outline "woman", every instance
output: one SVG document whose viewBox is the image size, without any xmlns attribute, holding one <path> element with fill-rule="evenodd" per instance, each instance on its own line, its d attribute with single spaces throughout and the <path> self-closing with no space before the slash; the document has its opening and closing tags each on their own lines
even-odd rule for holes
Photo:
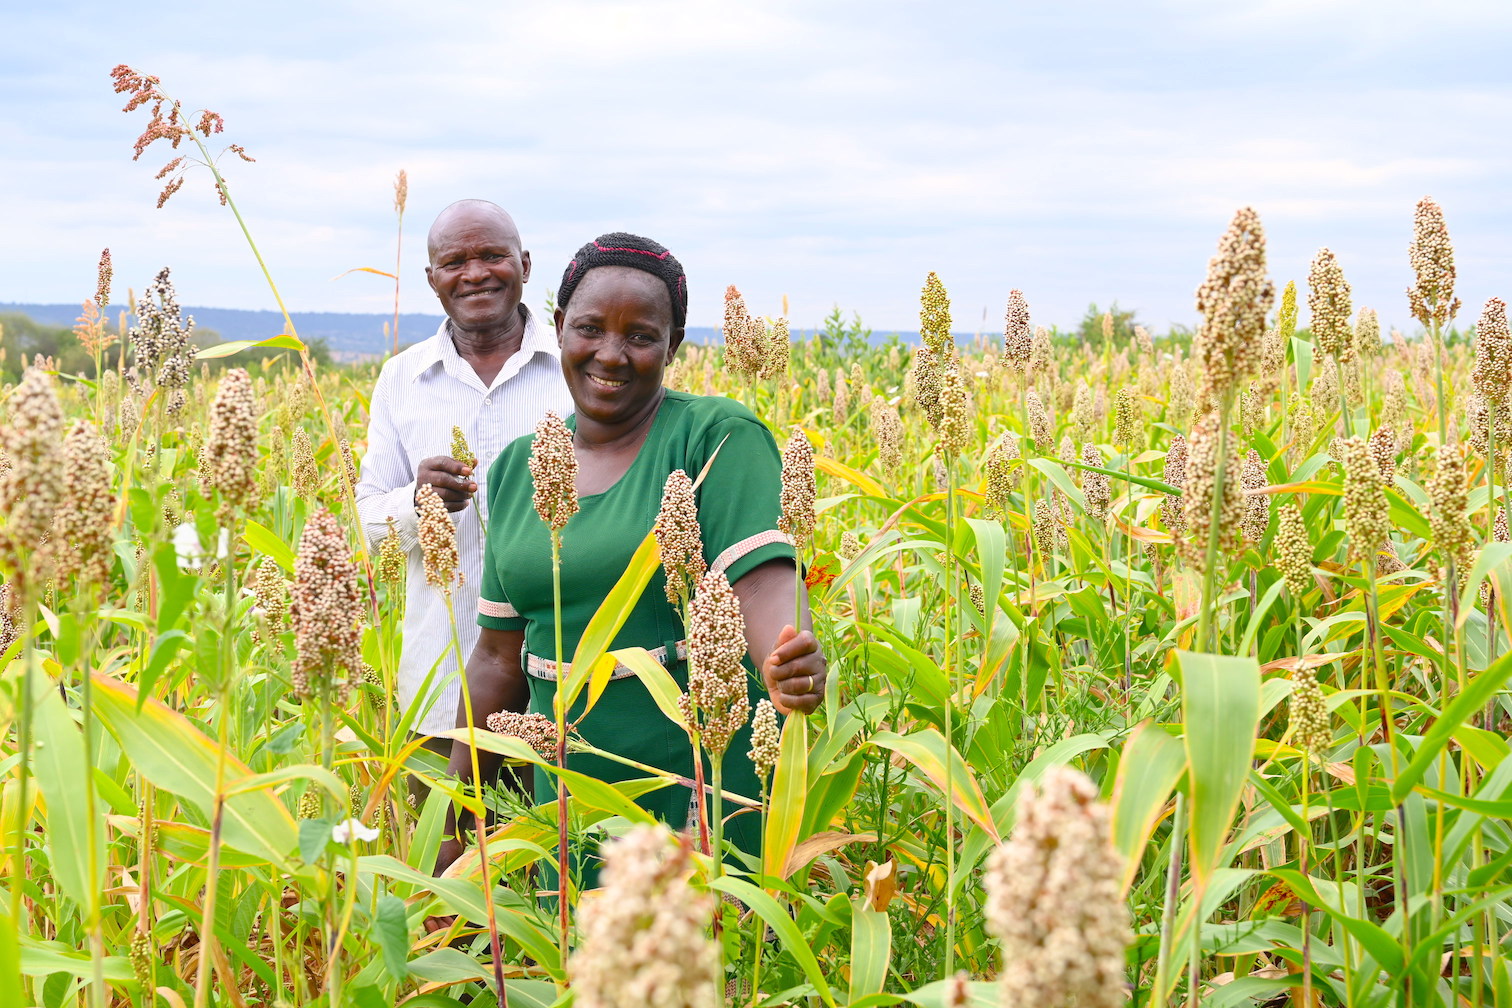
<svg viewBox="0 0 1512 1008">
<path fill-rule="evenodd" d="M 804 609 L 804 627 L 794 630 L 796 554 L 778 530 L 781 461 L 771 433 L 744 406 L 725 398 L 696 396 L 663 388 L 662 378 L 684 336 L 687 296 L 683 269 L 667 249 L 646 238 L 613 232 L 583 246 L 564 272 L 555 318 L 563 372 L 576 409 L 572 422 L 579 510 L 561 532 L 562 659 L 571 658 L 584 628 L 656 520 L 666 477 L 678 468 L 695 478 L 715 458 L 696 494 L 706 563 L 727 574 L 744 614 L 753 700 L 767 694 L 782 712 L 811 713 L 823 697 L 827 666 Z M 480 603 L 481 635 L 466 668 L 476 724 L 500 709 L 552 715 L 555 638 L 549 529 L 532 508 L 533 483 L 528 468 L 533 435 L 510 444 L 488 472 L 490 518 Z M 620 668 L 577 732 L 601 749 L 692 778 L 692 750 L 686 734 L 662 714 L 639 679 Z M 685 635 L 679 612 L 666 600 L 663 573 L 657 572 L 611 647 L 661 648 L 669 672 L 686 689 L 687 665 L 676 656 Z M 756 798 L 760 788 L 749 758 L 749 725 L 732 739 L 724 764 L 724 789 Z M 687 825 L 691 796 L 685 788 L 667 786 L 637 801 L 675 829 Z M 641 774 L 591 754 L 572 754 L 568 766 L 609 782 Z M 750 853 L 759 849 L 756 815 L 738 815 L 725 835 Z M 453 744 L 450 772 L 470 778 L 471 755 L 464 742 Z M 555 777 L 536 773 L 536 801 L 555 799 Z M 459 839 L 444 843 L 439 863 L 448 864 L 462 852 Z M 487 776 L 499 760 L 480 752 L 480 770 Z M 466 725 L 465 706 L 459 706 L 458 724 Z"/>
</svg>

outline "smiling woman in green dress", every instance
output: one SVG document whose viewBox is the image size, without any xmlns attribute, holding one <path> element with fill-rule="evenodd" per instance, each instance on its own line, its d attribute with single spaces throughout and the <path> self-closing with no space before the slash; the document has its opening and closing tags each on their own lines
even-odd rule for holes
<svg viewBox="0 0 1512 1008">
<path fill-rule="evenodd" d="M 810 714 L 823 697 L 827 667 L 803 603 L 803 626 L 795 629 L 795 554 L 790 540 L 779 531 L 780 457 L 770 430 L 743 406 L 727 398 L 693 395 L 663 388 L 663 375 L 684 336 L 687 296 L 683 269 L 667 250 L 650 239 L 614 232 L 582 246 L 564 274 L 555 319 L 564 375 L 575 406 L 572 426 L 579 509 L 561 534 L 562 644 L 565 656 L 573 654 L 583 630 L 657 518 L 666 477 L 677 468 L 696 476 L 718 452 L 696 494 L 707 566 L 726 573 L 745 619 L 752 706 L 764 694 L 784 713 Z M 489 713 L 502 710 L 551 714 L 556 685 L 552 665 L 555 637 L 549 528 L 534 511 L 528 463 L 534 435 L 518 439 L 501 454 L 488 473 L 490 516 L 478 621 L 482 634 L 466 666 L 474 716 L 480 728 Z M 664 717 L 639 678 L 620 668 L 578 731 L 592 745 L 681 776 L 694 777 L 691 745 L 684 731 Z M 679 686 L 686 688 L 687 668 L 678 651 L 685 634 L 680 614 L 666 599 L 663 573 L 656 573 L 611 646 L 657 649 Z M 724 789 L 757 798 L 760 785 L 748 757 L 749 725 L 731 741 L 724 763 Z M 685 788 L 667 787 L 643 796 L 637 802 L 676 829 L 687 825 L 691 797 Z M 640 775 L 626 766 L 588 754 L 572 754 L 568 766 L 608 782 Z M 760 847 L 755 815 L 736 815 L 725 836 L 752 854 Z M 450 772 L 470 779 L 471 753 L 460 740 L 453 747 Z M 555 798 L 554 778 L 537 773 L 536 800 Z M 437 869 L 461 854 L 459 839 L 444 842 Z M 480 769 L 486 776 L 498 765 L 497 757 L 479 752 Z"/>
</svg>

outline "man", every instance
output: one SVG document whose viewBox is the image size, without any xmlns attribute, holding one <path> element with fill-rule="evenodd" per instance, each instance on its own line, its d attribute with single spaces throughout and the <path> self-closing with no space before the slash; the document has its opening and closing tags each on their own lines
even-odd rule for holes
<svg viewBox="0 0 1512 1008">
<path fill-rule="evenodd" d="M 407 597 L 397 689 L 401 710 L 418 709 L 412 730 L 428 735 L 455 727 L 460 687 L 457 656 L 450 653 L 453 629 L 443 594 L 425 582 L 423 559 L 417 538 L 416 491 L 424 483 L 433 486 L 454 519 L 462 580 L 451 596 L 461 660 L 465 663 L 480 633 L 476 618 L 487 502 L 474 496 L 493 458 L 516 437 L 530 432 L 548 409 L 565 416 L 572 408 L 560 367 L 555 335 L 550 325 L 540 327 L 520 299 L 532 265 L 511 216 L 501 208 L 484 200 L 462 200 L 442 210 L 429 232 L 427 278 L 447 317 L 435 335 L 385 362 L 371 398 L 368 445 L 356 494 L 359 516 L 369 543 L 376 547 L 387 534 L 391 517 L 407 559 Z M 451 458 L 452 426 L 460 426 L 478 460 L 475 468 Z"/>
</svg>

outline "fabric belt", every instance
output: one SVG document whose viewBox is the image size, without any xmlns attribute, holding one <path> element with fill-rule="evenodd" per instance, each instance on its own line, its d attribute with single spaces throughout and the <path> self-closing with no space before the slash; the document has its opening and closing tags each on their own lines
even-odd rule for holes
<svg viewBox="0 0 1512 1008">
<path fill-rule="evenodd" d="M 557 681 L 557 662 L 526 652 L 523 656 L 525 672 L 532 677 L 549 681 Z M 664 646 L 648 650 L 650 657 L 665 667 L 667 664 L 668 648 Z M 616 679 L 626 678 L 635 674 L 633 669 L 621 663 L 617 663 L 609 678 Z M 687 641 L 675 642 L 676 660 L 682 661 L 687 659 Z"/>
</svg>

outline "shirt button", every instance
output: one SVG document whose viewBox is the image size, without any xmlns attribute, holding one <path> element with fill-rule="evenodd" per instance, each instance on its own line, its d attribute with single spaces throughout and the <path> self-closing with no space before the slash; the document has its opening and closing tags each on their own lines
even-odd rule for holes
<svg viewBox="0 0 1512 1008">
<path fill-rule="evenodd" d="M 491 399 L 485 399 L 484 405 L 491 405 Z"/>
</svg>

